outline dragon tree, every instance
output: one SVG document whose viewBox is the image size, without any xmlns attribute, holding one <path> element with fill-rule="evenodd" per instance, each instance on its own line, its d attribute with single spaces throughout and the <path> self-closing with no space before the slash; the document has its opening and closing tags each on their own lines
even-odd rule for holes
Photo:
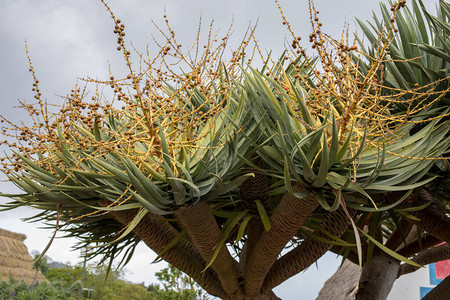
<svg viewBox="0 0 450 300">
<path fill-rule="evenodd" d="M 361 281 L 382 286 L 383 294 L 375 295 L 363 284 L 358 291 L 358 299 L 385 299 L 395 278 L 375 279 L 381 274 L 398 274 L 388 268 L 420 268 L 420 261 L 412 257 L 414 250 L 450 241 L 447 198 L 441 196 L 448 189 L 449 113 L 448 39 L 435 46 L 424 40 L 419 41 L 409 57 L 399 54 L 398 36 L 404 19 L 400 14 L 407 2 L 402 0 L 387 9 L 376 33 L 366 30 L 370 44 L 366 47 L 346 29 L 337 40 L 323 32 L 319 13 L 310 1 L 311 35 L 304 41 L 297 35 L 275 0 L 290 40 L 279 60 L 263 54 L 256 41 L 254 28 L 249 31 L 229 58 L 225 51 L 231 30 L 222 37 L 210 29 L 205 42 L 197 36 L 194 46 L 184 51 L 166 17 L 165 27 L 155 27 L 162 37 L 155 52 L 136 53 L 140 60 L 133 63 L 123 23 L 102 0 L 114 23 L 118 51 L 122 54 L 129 75 L 119 78 L 112 74 L 103 80 L 86 79 L 59 102 L 47 103 L 41 94 L 35 69 L 27 51 L 35 96 L 32 102 L 21 101 L 20 106 L 30 115 L 27 122 L 16 124 L 3 117 L 5 144 L 10 150 L 1 160 L 2 170 L 21 192 L 1 195 L 12 199 L 3 205 L 3 211 L 26 205 L 41 210 L 34 218 L 55 225 L 56 229 L 79 239 L 78 248 L 95 245 L 92 255 L 111 260 L 120 256 L 122 266 L 129 261 L 137 244 L 142 241 L 161 258 L 191 277 L 209 293 L 222 299 L 279 299 L 271 290 L 308 267 L 330 250 L 363 267 Z M 408 51 L 408 41 L 401 35 L 402 51 Z M 110 88 L 109 96 L 101 93 L 102 88 Z M 420 57 L 425 51 L 435 57 Z M 432 36 L 438 38 L 441 29 Z M 448 55 L 436 55 L 438 50 Z"/>
</svg>

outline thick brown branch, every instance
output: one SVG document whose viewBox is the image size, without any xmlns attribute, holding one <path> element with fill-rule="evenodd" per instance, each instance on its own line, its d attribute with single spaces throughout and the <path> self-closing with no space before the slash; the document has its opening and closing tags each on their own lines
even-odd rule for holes
<svg viewBox="0 0 450 300">
<path fill-rule="evenodd" d="M 415 262 L 421 265 L 425 265 L 436 262 L 444 260 L 450 259 L 450 245 L 444 244 L 439 246 L 431 248 L 419 254 L 412 259 Z M 406 274 L 413 272 L 420 268 L 409 264 L 402 264 L 399 271 L 398 276 L 399 277 Z"/>
<path fill-rule="evenodd" d="M 416 238 L 417 239 L 413 241 L 397 251 L 400 255 L 407 257 L 410 257 L 427 249 L 434 246 L 439 244 L 443 242 L 439 239 L 429 234 L 425 234 L 420 240 Z"/>
<path fill-rule="evenodd" d="M 290 194 L 286 193 L 282 198 L 279 204 L 270 218 L 271 230 L 263 232 L 248 261 L 244 285 L 245 294 L 251 296 L 256 296 L 260 290 L 267 274 L 274 263 L 277 257 L 287 243 L 297 232 L 299 228 L 318 206 L 317 200 L 313 193 L 302 198 L 298 198 Z M 299 192 L 304 188 L 297 184 L 294 188 L 294 192 Z"/>
<path fill-rule="evenodd" d="M 406 243 L 406 238 L 414 225 L 404 219 L 401 220 L 400 227 L 402 228 L 395 228 L 393 232 L 391 234 L 385 244 L 386 247 L 395 251 L 403 242 L 402 235 L 400 234 L 400 230 L 402 230 L 405 241 Z"/>
<path fill-rule="evenodd" d="M 178 269 L 184 272 L 191 277 L 210 294 L 226 299 L 226 294 L 217 279 L 217 276 L 212 272 L 202 272 L 205 267 L 205 263 L 196 250 L 188 240 L 181 240 L 180 242 L 165 253 L 160 256 L 164 259 Z M 179 233 L 166 221 L 161 220 L 161 217 L 148 212 L 139 223 L 134 227 L 133 232 L 150 248 L 159 255 Z M 113 218 L 125 226 L 129 225 L 136 215 L 137 210 L 128 210 L 124 211 L 111 211 L 110 213 Z"/>
<path fill-rule="evenodd" d="M 413 225 L 410 231 L 406 237 L 406 243 L 407 245 L 412 243 L 413 242 L 417 241 L 417 240 L 419 236 L 418 227 L 415 225 Z M 405 246 L 401 245 L 397 248 L 402 248 Z M 409 220 L 405 220 L 405 221 L 410 222 Z"/>
<path fill-rule="evenodd" d="M 420 220 L 420 221 L 409 220 L 429 233 L 442 240 L 450 244 L 450 230 L 447 229 L 450 228 L 450 219 L 442 209 L 435 203 L 431 203 L 431 204 L 422 210 L 409 213 Z M 429 201 L 432 197 L 430 193 L 424 189 L 422 189 L 419 194 L 418 197 L 421 202 Z"/>
<path fill-rule="evenodd" d="M 222 237 L 221 231 L 218 225 L 210 207 L 206 202 L 199 202 L 197 204 L 179 209 L 175 214 L 181 222 L 191 238 L 194 245 L 203 257 L 205 261 L 209 262 L 213 257 L 215 251 Z M 242 290 L 238 283 L 237 271 L 235 266 L 235 262 L 224 243 L 221 248 L 211 267 L 217 274 L 224 289 L 231 299 L 240 299 L 242 296 Z"/>
<path fill-rule="evenodd" d="M 264 231 L 264 227 L 259 215 L 255 200 L 260 200 L 267 212 L 270 210 L 269 199 L 268 195 L 269 191 L 269 186 L 267 176 L 254 170 L 248 170 L 244 173 L 253 172 L 256 176 L 246 180 L 240 187 L 240 195 L 244 201 L 244 205 L 254 216 L 249 222 L 247 228 L 247 236 L 245 257 L 242 257 L 241 262 L 241 268 L 245 273 L 245 265 L 256 244 Z"/>
<path fill-rule="evenodd" d="M 447 277 L 425 296 L 422 300 L 438 300 L 447 299 L 450 288 L 450 276 L 447 276 Z"/>
<path fill-rule="evenodd" d="M 332 246 L 331 244 L 319 241 L 312 238 L 306 238 L 301 244 L 279 259 L 275 263 L 268 273 L 263 285 L 263 289 L 272 289 L 287 279 L 304 270 L 316 261 L 329 250 Z M 350 221 L 338 211 L 333 213 L 329 213 L 321 225 L 324 230 L 338 237 L 342 235 L 348 226 Z M 326 240 L 331 240 L 328 236 L 320 230 L 316 230 L 314 234 Z"/>
</svg>

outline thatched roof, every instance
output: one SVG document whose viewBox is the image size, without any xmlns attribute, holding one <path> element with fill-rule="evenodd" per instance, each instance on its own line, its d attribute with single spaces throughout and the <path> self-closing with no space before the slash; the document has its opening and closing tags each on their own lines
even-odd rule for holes
<svg viewBox="0 0 450 300">
<path fill-rule="evenodd" d="M 26 239 L 26 235 L 9 231 L 0 228 L 0 280 L 8 280 L 10 276 L 18 280 L 25 280 L 30 285 L 35 277 L 36 270 L 32 269 L 33 261 L 23 241 Z M 39 282 L 45 279 L 43 275 L 39 272 L 36 278 Z"/>
<path fill-rule="evenodd" d="M 319 295 L 316 300 L 327 300 L 331 299 L 336 300 L 354 300 L 356 293 L 361 271 L 358 265 L 346 260 L 341 267 L 337 270 L 335 274 L 328 279 L 319 293 Z"/>
</svg>

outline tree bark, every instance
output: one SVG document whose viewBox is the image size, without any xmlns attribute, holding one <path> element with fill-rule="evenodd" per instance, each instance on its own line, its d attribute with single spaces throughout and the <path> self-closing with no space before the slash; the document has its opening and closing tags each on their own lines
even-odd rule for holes
<svg viewBox="0 0 450 300">
<path fill-rule="evenodd" d="M 191 277 L 203 288 L 209 293 L 226 300 L 227 295 L 220 284 L 216 275 L 209 270 L 203 271 L 206 265 L 196 249 L 192 245 L 188 240 L 182 240 L 177 244 L 161 256 L 164 260 L 168 262 Z M 159 220 L 162 217 L 147 213 L 143 218 L 136 226 L 133 231 L 146 245 L 158 254 L 162 252 L 179 233 L 167 221 Z M 116 211 L 112 210 L 109 214 L 120 223 L 125 226 L 129 225 L 136 215 L 137 210 Z"/>
<path fill-rule="evenodd" d="M 439 239 L 429 234 L 425 234 L 420 240 L 416 238 L 417 239 L 409 243 L 404 247 L 397 250 L 397 252 L 401 255 L 406 257 L 410 257 L 417 253 L 419 253 L 429 248 L 439 244 L 443 242 Z"/>
<path fill-rule="evenodd" d="M 255 200 L 260 200 L 267 212 L 270 211 L 269 199 L 268 194 L 270 189 L 266 175 L 250 169 L 242 172 L 245 173 L 253 172 L 256 176 L 248 179 L 240 186 L 240 195 L 244 201 L 244 205 L 254 217 L 250 220 L 246 229 L 247 233 L 246 249 L 245 256 L 242 257 L 240 262 L 242 270 L 245 274 L 245 266 L 254 248 L 265 229 L 261 220 Z"/>
<path fill-rule="evenodd" d="M 444 244 L 439 246 L 431 248 L 419 254 L 412 259 L 415 262 L 421 265 L 425 265 L 436 262 L 444 260 L 450 259 L 450 245 Z M 402 264 L 399 271 L 398 276 L 399 277 L 406 274 L 413 272 L 420 268 L 409 264 Z"/>
<path fill-rule="evenodd" d="M 448 297 L 450 289 L 450 276 L 448 276 L 440 283 L 426 295 L 425 296 L 422 300 L 439 300 L 448 299 Z"/>
<path fill-rule="evenodd" d="M 373 254 L 370 266 L 365 266 L 362 271 L 359 283 L 359 287 L 356 296 L 356 300 L 386 300 L 397 277 L 400 265 L 401 263 L 381 250 L 376 249 Z"/>
<path fill-rule="evenodd" d="M 410 212 L 409 213 L 421 221 L 416 221 L 409 219 L 410 221 L 423 229 L 427 232 L 444 241 L 450 244 L 450 230 L 447 229 L 450 228 L 450 219 L 442 209 L 435 203 L 431 203 L 430 205 L 420 211 Z M 419 192 L 418 199 L 424 203 L 432 201 L 432 196 L 429 192 L 423 189 Z"/>
<path fill-rule="evenodd" d="M 175 214 L 181 222 L 191 238 L 194 245 L 198 250 L 206 262 L 210 262 L 217 247 L 222 237 L 222 234 L 210 207 L 206 202 L 199 202 L 197 204 L 179 209 Z M 223 244 L 211 267 L 217 274 L 224 290 L 231 299 L 242 299 L 243 296 L 242 289 L 238 282 L 237 271 L 235 265 L 235 261 L 231 256 L 225 244 Z"/>
<path fill-rule="evenodd" d="M 279 254 L 285 246 L 288 241 L 297 233 L 298 229 L 313 212 L 317 208 L 318 204 L 316 197 L 312 193 L 302 198 L 298 198 L 290 194 L 286 193 L 282 198 L 279 204 L 270 218 L 271 230 L 264 231 L 250 256 L 248 261 L 244 285 L 245 294 L 252 297 L 257 296 L 261 288 L 265 278 L 270 269 L 276 260 Z M 294 185 L 294 192 L 298 192 L 304 189 L 300 184 Z"/>
<path fill-rule="evenodd" d="M 263 289 L 271 289 L 277 286 L 292 276 L 304 270 L 316 261 L 330 249 L 332 245 L 327 243 L 315 240 L 312 238 L 306 238 L 301 244 L 277 260 L 267 275 L 263 285 Z M 324 230 L 338 237 L 342 235 L 348 226 L 350 221 L 338 211 L 337 212 L 329 213 L 321 225 Z M 314 234 L 329 241 L 330 238 L 320 230 L 316 230 Z"/>
<path fill-rule="evenodd" d="M 413 226 L 413 224 L 404 219 L 401 220 L 400 227 L 402 228 L 395 228 L 395 229 L 391 234 L 385 243 L 385 246 L 394 251 L 397 251 L 395 250 L 399 248 L 402 243 L 404 244 L 404 242 L 400 233 L 400 230 L 402 230 L 405 241 L 406 243 L 406 238 L 410 232 Z"/>
<path fill-rule="evenodd" d="M 356 294 L 361 273 L 361 269 L 357 263 L 356 264 L 346 259 L 336 272 L 326 281 L 323 287 L 320 291 L 317 300 L 354 300 Z"/>
</svg>

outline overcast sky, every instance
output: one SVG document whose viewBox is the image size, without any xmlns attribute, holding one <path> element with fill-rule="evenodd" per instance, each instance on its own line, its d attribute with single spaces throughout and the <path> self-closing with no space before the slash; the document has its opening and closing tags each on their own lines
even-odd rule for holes
<svg viewBox="0 0 450 300">
<path fill-rule="evenodd" d="M 78 78 L 88 77 L 102 79 L 108 78 L 108 64 L 115 73 L 123 70 L 124 64 L 116 48 L 112 19 L 99 0 L 0 0 L 0 113 L 12 120 L 19 121 L 27 118 L 21 111 L 12 109 L 19 99 L 32 99 L 32 82 L 25 53 L 26 40 L 44 98 L 53 103 L 61 101 L 57 95 L 66 95 L 74 86 Z M 272 50 L 275 58 L 282 53 L 285 37 L 289 36 L 282 24 L 281 17 L 273 0 L 168 0 L 164 1 L 144 0 L 112 1 L 108 3 L 116 15 L 126 26 L 126 39 L 129 44 L 131 40 L 138 50 L 142 50 L 155 37 L 159 36 L 151 22 L 163 25 L 163 15 L 165 9 L 178 38 L 184 46 L 190 44 L 194 39 L 200 15 L 206 32 L 209 23 L 214 19 L 214 27 L 225 33 L 232 20 L 234 25 L 230 48 L 235 47 L 249 25 L 258 22 L 256 36 L 261 47 L 267 51 Z M 316 0 L 316 7 L 319 11 L 324 32 L 339 37 L 343 27 L 348 22 L 352 31 L 356 29 L 354 15 L 363 20 L 371 19 L 372 10 L 379 12 L 378 0 Z M 314 299 L 324 282 L 335 270 L 341 261 L 329 254 L 316 265 L 311 266 L 305 273 L 300 274 L 281 285 L 274 291 L 283 299 L 298 299 L 300 291 L 303 299 Z M 23 233 L 29 236 L 25 242 L 30 251 L 44 249 L 52 230 L 36 228 L 41 225 L 25 223 L 19 219 L 32 215 L 34 211 L 24 207 L 10 212 L 0 213 L 0 228 Z M 156 282 L 153 273 L 164 267 L 164 263 L 149 265 L 156 255 L 141 244 L 127 268 L 130 272 L 126 279 L 136 282 Z M 281 5 L 296 34 L 306 38 L 310 32 L 307 0 L 280 0 Z M 74 241 L 69 239 L 56 239 L 48 252 L 49 256 L 55 260 L 75 264 L 80 262 L 79 253 L 69 251 Z M 10 184 L 1 182 L 0 192 L 6 193 L 15 191 Z M 436 1 L 424 0 L 429 4 Z"/>
</svg>

